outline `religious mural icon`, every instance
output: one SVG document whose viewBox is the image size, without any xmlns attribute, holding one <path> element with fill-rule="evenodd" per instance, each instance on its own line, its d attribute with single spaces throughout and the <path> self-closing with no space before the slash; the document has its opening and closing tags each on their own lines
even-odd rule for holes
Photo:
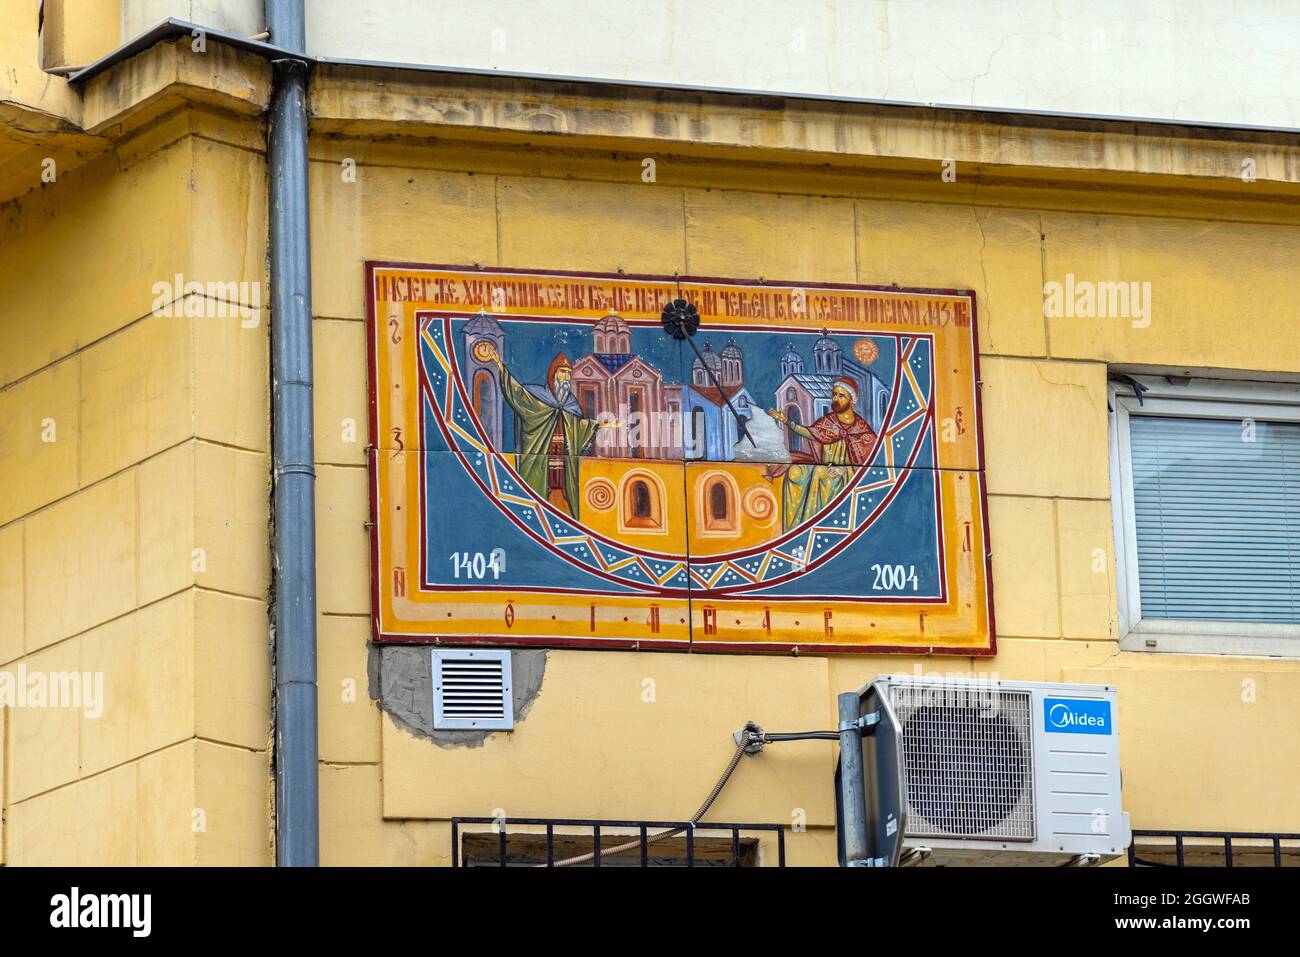
<svg viewBox="0 0 1300 957">
<path fill-rule="evenodd" d="M 374 626 L 377 640 L 529 646 L 806 652 L 881 651 L 992 654 L 994 645 L 978 392 L 973 293 L 957 291 L 367 264 L 373 433 L 379 446 L 371 451 Z"/>
</svg>

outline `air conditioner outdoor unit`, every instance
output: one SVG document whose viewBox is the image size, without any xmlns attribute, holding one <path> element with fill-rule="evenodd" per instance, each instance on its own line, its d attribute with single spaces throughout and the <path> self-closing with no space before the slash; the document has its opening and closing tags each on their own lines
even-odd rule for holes
<svg viewBox="0 0 1300 957">
<path fill-rule="evenodd" d="M 1099 863 L 1125 853 L 1131 838 L 1128 817 L 1122 808 L 1115 687 L 1111 686 L 944 678 L 899 675 L 878 678 L 874 684 L 889 701 L 901 726 L 906 816 L 900 864 L 1054 865 Z"/>
</svg>

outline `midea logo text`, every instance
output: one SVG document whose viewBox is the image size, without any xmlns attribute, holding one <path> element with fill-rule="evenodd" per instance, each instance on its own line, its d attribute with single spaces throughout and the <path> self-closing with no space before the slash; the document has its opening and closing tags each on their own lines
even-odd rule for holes
<svg viewBox="0 0 1300 957">
<path fill-rule="evenodd" d="M 1058 703 L 1049 709 L 1049 723 L 1056 728 L 1084 727 L 1105 728 L 1106 722 L 1103 716 L 1078 713 L 1070 710 L 1067 705 Z"/>
</svg>

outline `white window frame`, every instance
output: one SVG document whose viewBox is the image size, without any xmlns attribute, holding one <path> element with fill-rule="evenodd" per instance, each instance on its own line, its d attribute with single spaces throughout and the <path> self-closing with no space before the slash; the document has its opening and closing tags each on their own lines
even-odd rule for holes
<svg viewBox="0 0 1300 957">
<path fill-rule="evenodd" d="M 1300 422 L 1300 384 L 1135 375 L 1130 377 L 1148 388 L 1139 400 L 1131 383 L 1111 381 L 1108 394 L 1111 411 L 1110 463 L 1115 544 L 1120 645 L 1122 650 L 1162 653 L 1300 658 L 1300 624 L 1152 619 L 1142 617 L 1138 568 L 1129 422 L 1134 414 L 1178 417 L 1287 422 Z"/>
</svg>

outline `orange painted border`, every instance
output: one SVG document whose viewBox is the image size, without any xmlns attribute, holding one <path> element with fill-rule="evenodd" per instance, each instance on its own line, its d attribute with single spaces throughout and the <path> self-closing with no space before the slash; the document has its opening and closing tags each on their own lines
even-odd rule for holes
<svg viewBox="0 0 1300 957">
<path fill-rule="evenodd" d="M 377 641 L 464 645 L 795 653 L 877 653 L 991 655 L 996 653 L 992 576 L 979 387 L 979 353 L 975 294 L 969 290 L 597 273 L 376 262 L 366 262 L 366 316 L 372 447 L 368 451 L 371 510 L 371 581 L 373 633 Z M 972 399 L 975 469 L 960 469 L 944 464 L 945 446 L 934 441 L 939 466 L 936 487 L 945 524 L 958 501 L 957 475 L 972 477 L 971 488 L 959 497 L 971 513 L 970 596 L 960 589 L 958 539 L 954 529 L 942 528 L 948 604 L 874 603 L 841 609 L 842 601 L 766 600 L 760 597 L 665 599 L 634 595 L 601 597 L 602 619 L 591 637 L 548 633 L 542 620 L 523 621 L 520 612 L 538 604 L 574 623 L 592 604 L 587 596 L 549 595 L 518 602 L 508 627 L 494 626 L 486 616 L 466 614 L 486 604 L 501 608 L 501 594 L 458 591 L 454 607 L 443 593 L 419 592 L 402 604 L 380 584 L 392 578 L 394 546 L 410 549 L 422 538 L 419 508 L 409 508 L 398 524 L 382 482 L 405 455 L 384 440 L 395 426 L 388 408 L 379 402 L 380 389 L 392 384 L 378 363 L 387 323 L 381 325 L 376 287 L 381 278 L 417 275 L 424 280 L 512 275 L 610 284 L 655 283 L 682 287 L 721 286 L 739 291 L 795 289 L 900 297 L 940 297 L 968 304 L 969 324 L 943 328 L 894 324 L 888 327 L 843 325 L 830 321 L 808 321 L 809 326 L 934 335 L 935 383 L 936 425 L 968 385 Z M 799 641 L 797 632 L 774 622 L 770 640 L 705 636 L 706 606 L 717 626 L 754 616 L 764 606 L 779 606 L 779 613 L 799 622 L 829 610 L 835 615 L 832 634 L 854 634 L 849 640 Z M 425 298 L 402 301 L 400 329 L 415 330 L 414 313 L 473 314 L 481 303 L 462 303 L 453 309 Z M 643 638 L 650 605 L 659 606 L 658 619 L 677 617 L 674 637 Z M 902 627 L 876 632 L 877 624 L 912 614 L 922 616 L 912 632 Z M 953 358 L 957 387 L 944 390 L 938 367 L 943 358 Z M 753 323 L 753 318 L 713 316 L 704 318 L 709 329 Z M 414 336 L 406 336 L 401 364 L 414 370 L 419 362 Z M 404 468 L 406 492 L 418 501 L 418 468 Z M 418 437 L 420 408 L 417 397 L 406 402 Z M 567 310 L 563 314 L 593 319 L 604 313 Z M 955 604 L 968 598 L 969 617 L 956 612 Z M 649 317 L 620 310 L 625 319 Z M 495 308 L 492 315 L 510 315 L 512 310 Z M 409 576 L 417 589 L 421 575 Z M 513 311 L 535 315 L 536 308 Z"/>
</svg>

